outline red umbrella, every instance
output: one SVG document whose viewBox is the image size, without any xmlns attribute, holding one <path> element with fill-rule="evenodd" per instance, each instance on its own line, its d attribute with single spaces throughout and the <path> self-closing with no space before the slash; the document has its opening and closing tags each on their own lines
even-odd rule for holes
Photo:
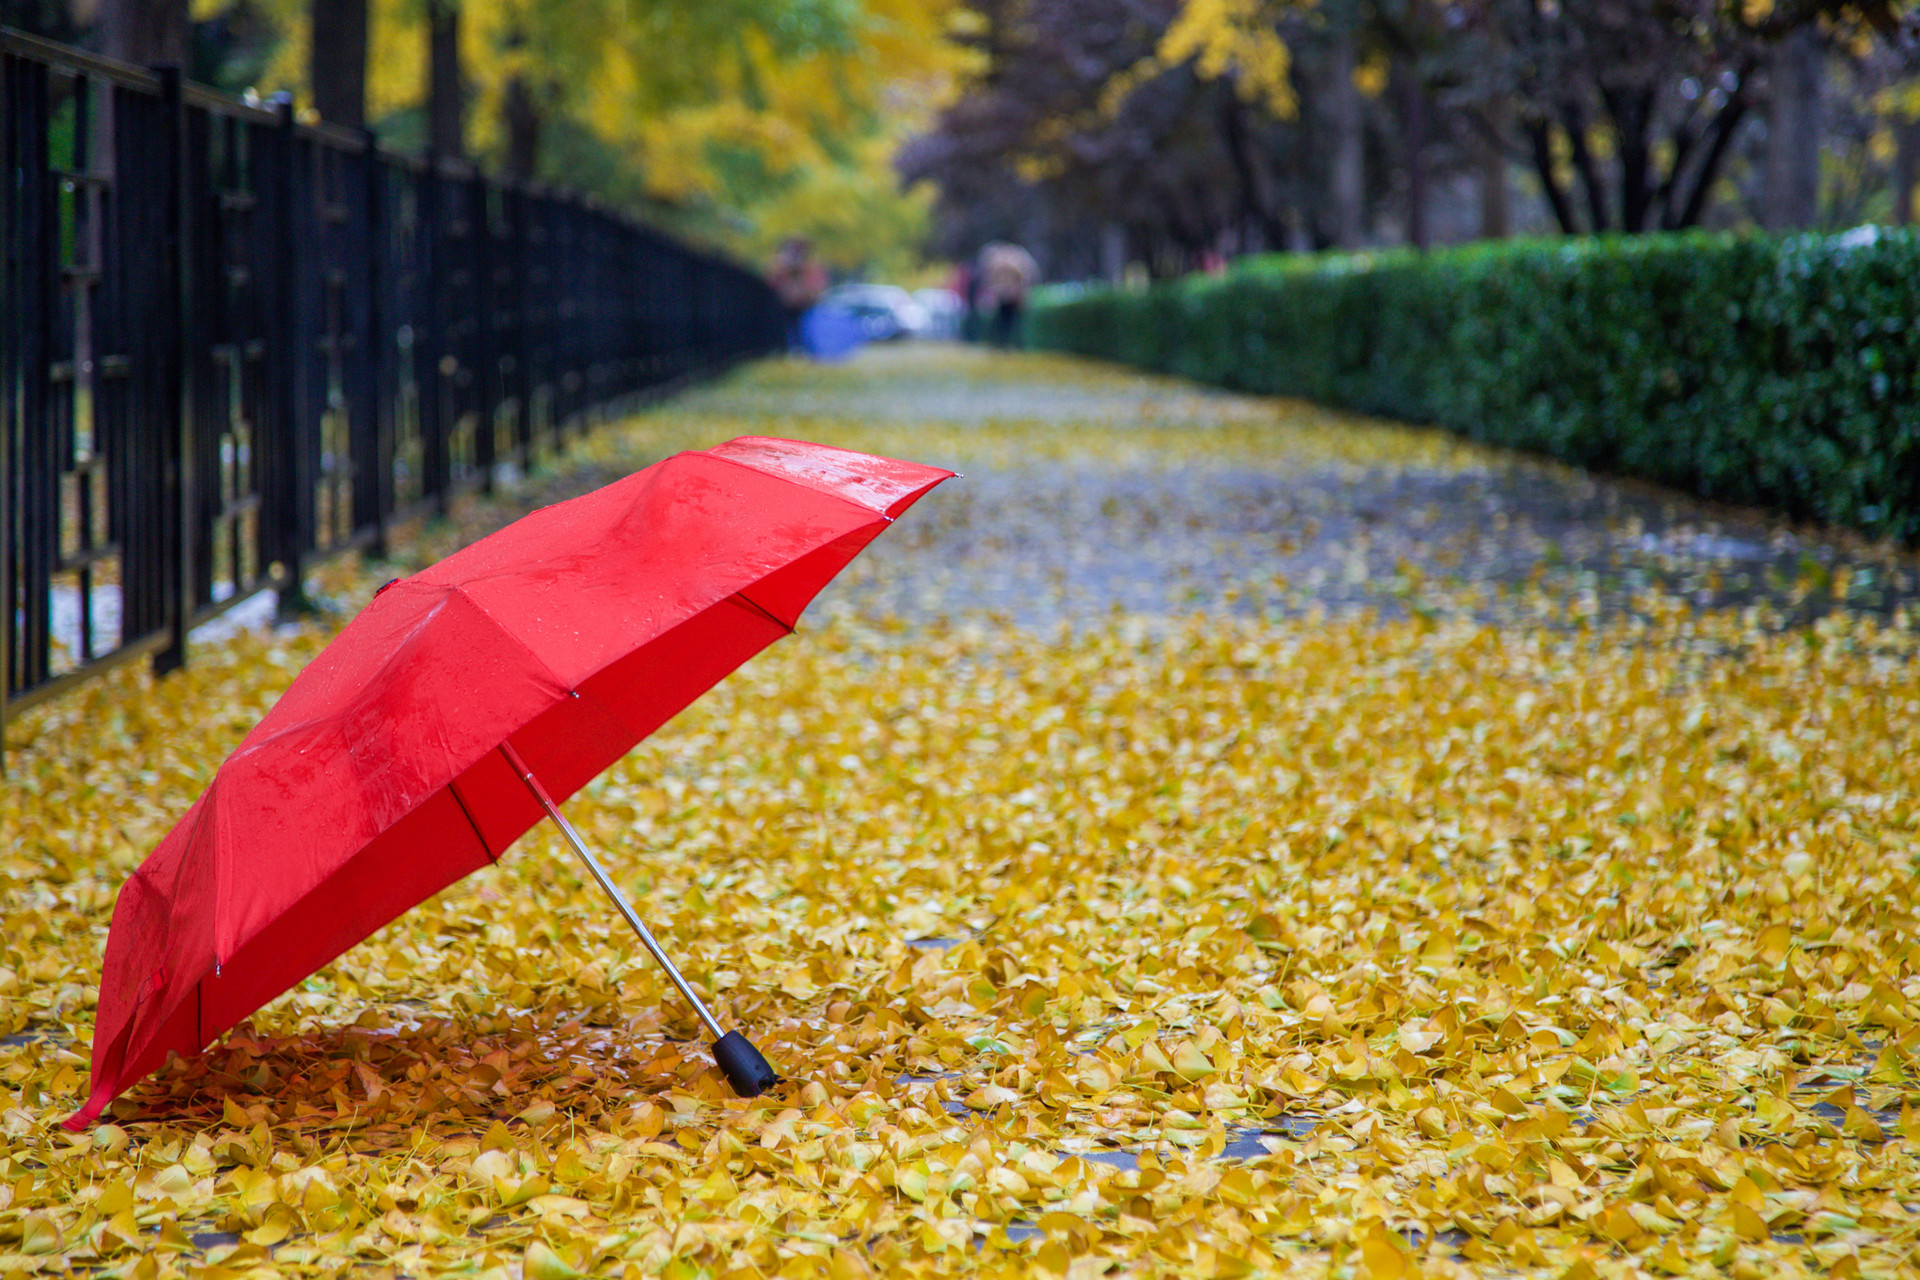
<svg viewBox="0 0 1920 1280">
<path fill-rule="evenodd" d="M 430 895 L 495 859 L 545 813 L 554 818 L 717 1039 L 716 1059 L 743 1094 L 773 1084 L 772 1070 L 739 1032 L 723 1034 L 555 806 L 744 661 L 789 632 L 815 594 L 897 515 L 953 472 L 828 447 L 747 437 L 710 450 L 676 455 L 595 492 L 536 512 L 410 578 L 390 584 L 319 654 L 219 770 L 211 785 L 122 888 L 113 915 L 98 1002 L 89 1100 L 66 1124 L 80 1129 L 173 1051 L 188 1055 Z"/>
</svg>

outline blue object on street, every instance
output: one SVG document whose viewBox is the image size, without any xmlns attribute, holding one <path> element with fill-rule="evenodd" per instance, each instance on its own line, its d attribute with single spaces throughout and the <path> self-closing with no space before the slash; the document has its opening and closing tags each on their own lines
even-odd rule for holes
<svg viewBox="0 0 1920 1280">
<path fill-rule="evenodd" d="M 803 315 L 800 325 L 802 343 L 808 354 L 818 361 L 834 361 L 848 358 L 864 344 L 865 334 L 859 318 L 850 311 L 830 305 L 815 305 Z"/>
</svg>

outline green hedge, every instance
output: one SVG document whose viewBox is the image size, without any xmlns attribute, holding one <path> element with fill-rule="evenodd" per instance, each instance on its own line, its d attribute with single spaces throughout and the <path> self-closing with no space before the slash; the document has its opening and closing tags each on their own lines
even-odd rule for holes
<svg viewBox="0 0 1920 1280">
<path fill-rule="evenodd" d="M 1539 452 L 1600 470 L 1639 475 L 1711 498 L 1749 504 L 1915 542 L 1920 533 L 1920 235 L 1880 230 L 1776 240 L 1699 234 L 1499 243 L 1443 251 L 1255 258 L 1223 277 L 1185 279 L 1144 290 L 1053 291 L 1038 298 L 1027 323 L 1031 345 L 1121 361 L 1245 391 L 1299 396 L 1369 414 L 1443 425 L 1484 442 Z"/>
</svg>

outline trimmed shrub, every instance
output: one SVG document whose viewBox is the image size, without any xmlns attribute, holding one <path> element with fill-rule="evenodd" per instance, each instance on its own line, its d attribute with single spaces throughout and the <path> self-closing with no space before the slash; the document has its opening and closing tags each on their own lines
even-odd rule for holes
<svg viewBox="0 0 1920 1280">
<path fill-rule="evenodd" d="M 1044 294 L 1030 310 L 1028 333 L 1032 345 L 1115 360 L 1235 389 L 1295 396 L 1375 415 L 1445 426 L 1477 440 L 1545 454 L 1594 469 L 1637 475 L 1694 493 L 1916 542 L 1920 531 L 1920 234 L 1866 229 L 1841 235 L 1772 239 L 1696 234 L 1505 242 L 1432 252 L 1270 257 L 1247 261 L 1225 277 L 1191 277 L 1140 291 L 1100 289 Z"/>
</svg>

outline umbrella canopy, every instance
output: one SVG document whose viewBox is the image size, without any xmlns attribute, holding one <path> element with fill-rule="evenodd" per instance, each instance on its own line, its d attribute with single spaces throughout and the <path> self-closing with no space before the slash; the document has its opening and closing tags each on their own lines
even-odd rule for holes
<svg viewBox="0 0 1920 1280">
<path fill-rule="evenodd" d="M 552 796 L 565 799 L 740 664 L 786 633 L 818 591 L 893 519 L 952 472 L 823 446 L 745 437 L 704 452 L 681 453 L 582 497 L 543 509 L 382 591 L 302 673 L 220 769 L 211 785 L 122 888 L 113 913 L 97 1009 L 90 1096 L 68 1127 L 91 1123 L 115 1096 L 177 1052 L 188 1055 L 425 898 L 494 860 L 544 812 L 506 757 L 516 752 Z"/>
</svg>

